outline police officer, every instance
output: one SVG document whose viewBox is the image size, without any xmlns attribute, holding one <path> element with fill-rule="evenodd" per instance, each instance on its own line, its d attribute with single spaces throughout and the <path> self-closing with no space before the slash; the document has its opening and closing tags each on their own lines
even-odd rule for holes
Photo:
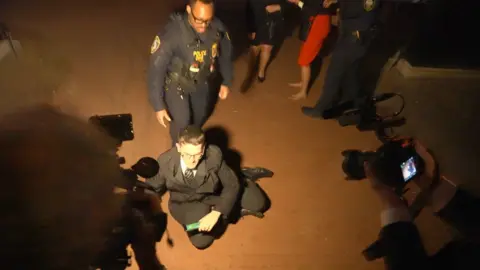
<svg viewBox="0 0 480 270">
<path fill-rule="evenodd" d="M 370 43 L 374 36 L 375 29 L 374 24 L 380 0 L 338 0 L 340 12 L 340 34 L 336 45 L 332 53 L 331 60 L 324 83 L 322 94 L 314 107 L 302 107 L 302 112 L 307 116 L 319 118 L 325 118 L 324 111 L 332 108 L 341 102 L 348 101 L 357 101 L 355 106 L 360 106 L 360 101 L 364 93 L 361 93 L 357 74 L 360 60 L 365 54 Z M 337 0 L 324 0 L 323 4 L 326 8 L 337 3 Z M 399 2 L 419 2 L 410 0 L 393 0 Z"/>
<path fill-rule="evenodd" d="M 231 55 L 232 47 L 226 27 L 214 15 L 214 7 L 213 0 L 190 0 L 184 14 L 174 14 L 170 17 L 170 21 L 162 32 L 156 36 L 151 47 L 151 56 L 148 74 L 148 80 L 149 100 L 156 113 L 157 120 L 166 128 L 165 120 L 170 121 L 170 132 L 172 143 L 176 141 L 178 132 L 191 124 L 200 127 L 207 121 L 212 104 L 210 92 L 210 88 L 215 70 L 219 69 L 223 80 L 218 94 L 220 99 L 227 98 L 232 81 L 233 67 Z"/>
</svg>

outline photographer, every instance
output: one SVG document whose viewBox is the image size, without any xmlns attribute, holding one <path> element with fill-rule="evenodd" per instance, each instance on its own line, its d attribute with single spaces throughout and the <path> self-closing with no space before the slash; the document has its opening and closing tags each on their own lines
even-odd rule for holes
<svg viewBox="0 0 480 270">
<path fill-rule="evenodd" d="M 103 247 L 114 225 L 120 218 L 124 198 L 112 192 L 113 188 L 122 178 L 115 155 L 116 147 L 112 140 L 87 123 L 76 118 L 65 114 L 50 106 L 46 105 L 5 115 L 0 118 L 0 170 L 2 174 L 3 187 L 0 192 L 1 210 L 0 230 L 2 238 L 1 260 L 11 269 L 46 269 L 50 270 L 63 269 L 88 269 Z M 154 253 L 145 248 L 136 248 L 146 253 L 136 254 L 139 265 L 160 265 Z M 134 247 L 152 243 L 147 233 L 137 232 Z M 136 225 L 143 225 L 141 221 Z"/>
<path fill-rule="evenodd" d="M 387 269 L 397 270 L 412 269 L 474 269 L 480 265 L 479 256 L 479 245 L 472 242 L 468 239 L 455 240 L 449 243 L 433 256 L 428 256 L 425 250 L 417 228 L 413 222 L 412 211 L 404 200 L 390 187 L 382 183 L 385 179 L 380 179 L 375 176 L 370 164 L 364 163 L 365 173 L 371 184 L 372 188 L 382 202 L 383 208 L 381 215 L 382 228 L 380 234 L 380 247 L 377 246 L 381 251 Z M 459 214 L 454 219 L 448 211 L 455 207 L 455 212 L 461 212 L 473 209 L 474 206 L 478 207 L 478 199 L 458 189 L 454 184 L 443 178 L 439 181 L 435 181 L 437 166 L 435 159 L 419 142 L 415 142 L 415 152 L 423 159 L 425 167 L 422 175 L 413 180 L 422 190 L 428 192 L 428 201 L 437 215 L 445 221 L 452 221 L 451 225 L 458 229 L 459 222 L 472 222 L 472 218 L 465 218 L 465 215 L 477 217 L 477 213 L 472 212 Z M 478 217 L 476 223 L 467 225 L 471 227 L 478 227 Z M 464 232 L 469 231 L 464 228 Z"/>
</svg>

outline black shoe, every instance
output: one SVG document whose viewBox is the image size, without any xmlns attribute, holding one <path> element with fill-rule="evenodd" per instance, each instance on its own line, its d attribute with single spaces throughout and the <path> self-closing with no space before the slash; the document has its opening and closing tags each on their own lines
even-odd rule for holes
<svg viewBox="0 0 480 270">
<path fill-rule="evenodd" d="M 273 176 L 274 174 L 273 172 L 265 168 L 259 167 L 252 168 L 248 167 L 245 167 L 241 169 L 242 173 L 247 179 L 252 181 L 254 182 L 261 178 L 269 177 L 267 178 L 269 178 Z"/>
<path fill-rule="evenodd" d="M 241 209 L 241 216 L 242 218 L 246 216 L 254 216 L 260 219 L 264 218 L 264 214 L 260 212 L 255 212 L 245 209 Z"/>
<path fill-rule="evenodd" d="M 257 80 L 261 83 L 263 83 L 265 80 L 266 79 L 264 75 L 264 77 L 257 76 Z"/>
<path fill-rule="evenodd" d="M 323 116 L 323 111 L 317 110 L 315 108 L 311 107 L 302 107 L 302 113 L 307 116 L 314 118 L 317 118 L 324 119 Z"/>
</svg>

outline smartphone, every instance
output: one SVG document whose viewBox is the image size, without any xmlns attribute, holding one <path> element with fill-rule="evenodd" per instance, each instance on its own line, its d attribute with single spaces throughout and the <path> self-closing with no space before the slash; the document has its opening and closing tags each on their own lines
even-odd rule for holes
<svg viewBox="0 0 480 270">
<path fill-rule="evenodd" d="M 414 157 L 410 157 L 409 159 L 404 162 L 400 165 L 401 168 L 404 181 L 405 182 L 407 182 L 417 175 L 418 171 L 416 166 L 415 159 Z"/>
<path fill-rule="evenodd" d="M 197 222 L 195 223 L 189 224 L 185 226 L 185 230 L 188 232 L 195 230 L 197 230 L 199 228 L 200 224 L 201 223 Z"/>
</svg>

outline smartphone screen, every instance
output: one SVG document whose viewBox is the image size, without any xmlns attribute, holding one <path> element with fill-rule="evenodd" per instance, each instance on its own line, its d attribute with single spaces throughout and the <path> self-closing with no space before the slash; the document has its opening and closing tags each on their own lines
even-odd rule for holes
<svg viewBox="0 0 480 270">
<path fill-rule="evenodd" d="M 417 169 L 415 164 L 415 160 L 414 157 L 410 157 L 409 159 L 401 164 L 401 168 L 404 181 L 406 182 L 413 178 L 417 173 Z"/>
</svg>

